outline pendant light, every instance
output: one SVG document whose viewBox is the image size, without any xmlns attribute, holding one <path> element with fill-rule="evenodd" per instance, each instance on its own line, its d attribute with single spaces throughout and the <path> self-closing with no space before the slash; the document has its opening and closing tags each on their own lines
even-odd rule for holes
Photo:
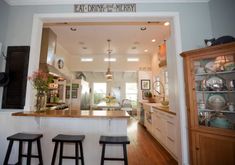
<svg viewBox="0 0 235 165">
<path fill-rule="evenodd" d="M 111 66 L 110 62 L 110 58 L 112 50 L 110 48 L 110 44 L 111 40 L 109 39 L 107 40 L 108 44 L 108 66 L 106 74 L 105 74 L 108 81 L 111 81 L 112 79 L 111 67 L 110 64 Z"/>
</svg>

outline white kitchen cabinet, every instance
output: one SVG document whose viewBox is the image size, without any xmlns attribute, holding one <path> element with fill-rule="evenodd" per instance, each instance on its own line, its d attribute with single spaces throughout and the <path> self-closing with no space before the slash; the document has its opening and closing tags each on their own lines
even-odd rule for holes
<svg viewBox="0 0 235 165">
<path fill-rule="evenodd" d="M 152 117 L 152 134 L 172 155 L 174 157 L 177 159 L 177 145 L 176 126 L 176 116 L 163 111 L 159 110 L 158 109 L 153 107 L 152 110 L 153 110 Z"/>
<path fill-rule="evenodd" d="M 145 115 L 144 114 L 145 118 L 144 124 L 147 130 L 151 133 L 152 133 L 152 107 L 150 105 L 144 104 L 143 103 L 143 107 Z"/>
</svg>

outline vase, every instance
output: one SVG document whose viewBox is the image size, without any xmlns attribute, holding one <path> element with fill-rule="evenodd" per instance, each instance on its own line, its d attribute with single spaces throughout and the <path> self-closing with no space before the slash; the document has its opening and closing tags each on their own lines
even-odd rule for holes
<svg viewBox="0 0 235 165">
<path fill-rule="evenodd" d="M 36 102 L 35 107 L 37 112 L 41 112 L 46 110 L 47 97 L 47 93 L 44 91 L 37 91 L 36 98 Z"/>
</svg>

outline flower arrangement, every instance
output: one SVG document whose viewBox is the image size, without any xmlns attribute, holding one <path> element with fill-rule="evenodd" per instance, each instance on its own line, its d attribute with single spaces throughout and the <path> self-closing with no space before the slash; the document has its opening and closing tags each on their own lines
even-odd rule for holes
<svg viewBox="0 0 235 165">
<path fill-rule="evenodd" d="M 33 72 L 32 76 L 28 77 L 28 79 L 32 81 L 33 85 L 33 86 L 37 91 L 36 98 L 36 102 L 35 107 L 37 112 L 40 112 L 46 109 L 47 98 L 46 94 L 47 95 L 49 83 L 51 83 L 53 79 L 53 77 L 49 75 L 50 74 L 44 72 L 40 70 L 38 71 Z"/>
<path fill-rule="evenodd" d="M 40 70 L 38 71 L 33 72 L 32 76 L 29 76 L 29 78 L 27 78 L 33 82 L 33 87 L 38 91 L 46 92 L 48 91 L 48 87 L 49 83 L 51 83 L 53 79 L 52 76 L 51 76 L 47 73 L 44 72 Z"/>
</svg>

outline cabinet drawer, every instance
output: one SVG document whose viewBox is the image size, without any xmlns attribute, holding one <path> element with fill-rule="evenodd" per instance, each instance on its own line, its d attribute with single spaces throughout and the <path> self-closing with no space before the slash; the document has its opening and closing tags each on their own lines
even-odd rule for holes
<svg viewBox="0 0 235 165">
<path fill-rule="evenodd" d="M 174 124 L 172 122 L 168 121 L 166 123 L 166 128 L 167 136 L 174 140 L 176 139 L 176 128 Z"/>
<path fill-rule="evenodd" d="M 176 141 L 168 136 L 166 138 L 166 145 L 169 151 L 173 153 L 175 156 L 176 154 Z"/>
</svg>

